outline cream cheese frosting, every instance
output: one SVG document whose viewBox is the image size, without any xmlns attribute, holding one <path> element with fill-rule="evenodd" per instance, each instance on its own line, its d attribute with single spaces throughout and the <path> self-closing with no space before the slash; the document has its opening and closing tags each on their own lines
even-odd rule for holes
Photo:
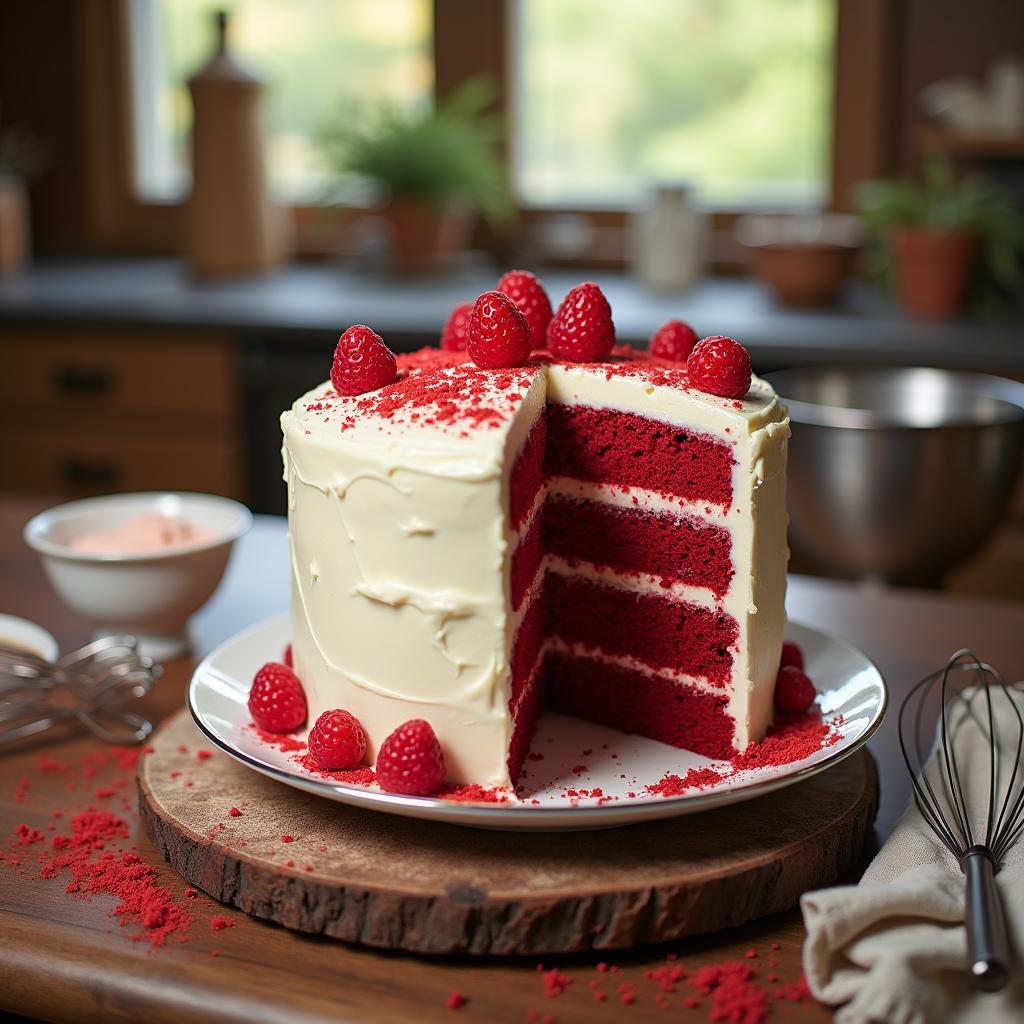
<svg viewBox="0 0 1024 1024">
<path fill-rule="evenodd" d="M 508 370 L 478 370 L 459 356 L 432 352 L 399 357 L 400 380 L 372 394 L 341 399 L 327 382 L 300 398 L 282 416 L 284 473 L 287 484 L 292 577 L 293 658 L 307 695 L 310 725 L 325 709 L 344 707 L 363 721 L 372 761 L 383 738 L 408 718 L 427 718 L 443 744 L 451 782 L 509 785 L 506 760 L 513 721 L 508 709 L 510 651 L 521 616 L 510 610 L 509 563 L 516 544 L 541 502 L 516 530 L 509 524 L 509 480 L 515 457 L 548 401 L 624 410 L 704 432 L 734 447 L 733 502 L 709 517 L 731 530 L 734 577 L 720 604 L 741 628 L 730 697 L 738 745 L 761 737 L 767 724 L 782 637 L 786 561 L 784 475 L 788 418 L 769 385 L 755 378 L 743 401 L 717 398 L 683 386 L 685 375 L 647 363 L 563 364 L 539 360 Z M 560 493 L 607 496 L 624 490 L 557 478 L 547 485 Z M 653 508 L 680 500 L 634 487 L 631 496 Z M 658 586 L 655 580 L 630 580 L 629 586 Z"/>
</svg>

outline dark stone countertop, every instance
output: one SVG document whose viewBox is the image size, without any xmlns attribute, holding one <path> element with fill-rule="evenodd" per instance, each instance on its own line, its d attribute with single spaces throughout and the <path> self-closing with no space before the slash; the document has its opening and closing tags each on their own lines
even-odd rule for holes
<svg viewBox="0 0 1024 1024">
<path fill-rule="evenodd" d="M 83 328 L 124 328 L 228 332 L 244 340 L 274 337 L 292 344 L 329 342 L 342 328 L 357 322 L 368 322 L 399 351 L 435 341 L 451 307 L 494 286 L 496 274 L 476 269 L 435 277 L 404 279 L 359 273 L 333 265 L 295 264 L 269 277 L 203 284 L 190 279 L 181 260 L 146 260 L 40 263 L 23 274 L 0 279 L 0 327 L 73 325 Z M 922 365 L 1024 374 L 1024 327 L 1021 323 L 932 325 L 908 321 L 878 290 L 851 284 L 838 310 L 798 311 L 778 307 L 762 285 L 745 278 L 709 278 L 682 296 L 652 294 L 623 273 L 591 272 L 609 297 L 620 340 L 643 343 L 666 318 L 677 317 L 690 321 L 700 333 L 729 334 L 747 344 L 758 370 L 819 363 Z M 542 276 L 555 302 L 584 276 L 583 272 L 548 271 Z"/>
</svg>

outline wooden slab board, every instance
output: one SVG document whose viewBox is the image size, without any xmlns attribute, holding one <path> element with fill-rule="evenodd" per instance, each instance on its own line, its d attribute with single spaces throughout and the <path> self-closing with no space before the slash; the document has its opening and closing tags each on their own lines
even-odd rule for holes
<svg viewBox="0 0 1024 1024">
<path fill-rule="evenodd" d="M 702 814 L 603 831 L 551 834 L 496 832 L 414 820 L 349 807 L 305 794 L 258 774 L 209 745 L 183 711 L 168 720 L 152 738 L 153 752 L 139 761 L 140 812 L 156 848 L 181 876 L 217 899 L 289 928 L 373 946 L 417 952 L 532 955 L 621 948 L 728 928 L 794 906 L 802 892 L 833 882 L 858 866 L 870 846 L 878 796 L 877 772 L 869 753 L 861 751 L 822 774 L 778 792 Z"/>
</svg>

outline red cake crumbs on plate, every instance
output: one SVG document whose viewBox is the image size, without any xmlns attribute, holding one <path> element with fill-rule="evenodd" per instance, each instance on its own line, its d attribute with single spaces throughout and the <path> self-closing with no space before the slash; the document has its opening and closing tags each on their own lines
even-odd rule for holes
<svg viewBox="0 0 1024 1024">
<path fill-rule="evenodd" d="M 730 758 L 727 767 L 707 766 L 692 769 L 683 777 L 669 772 L 658 782 L 644 787 L 648 793 L 665 797 L 679 796 L 692 789 L 703 789 L 731 778 L 740 772 L 782 766 L 803 760 L 822 748 L 834 745 L 842 737 L 838 729 L 841 723 L 840 717 L 825 723 L 818 712 L 795 718 L 784 717 L 770 727 L 764 740 L 759 743 L 751 742 L 746 749 Z"/>
<path fill-rule="evenodd" d="M 466 784 L 461 786 L 443 788 L 435 795 L 441 799 L 454 802 L 508 803 L 512 801 L 512 793 L 504 787 L 484 787 L 478 784 Z"/>
<path fill-rule="evenodd" d="M 290 734 L 284 733 L 279 734 L 266 731 L 253 724 L 244 727 L 254 734 L 263 742 L 283 752 L 306 751 L 306 743 Z"/>
<path fill-rule="evenodd" d="M 838 729 L 842 719 L 833 719 L 830 723 L 822 720 L 820 714 L 815 713 L 793 718 L 783 718 L 770 728 L 763 742 L 749 744 L 746 750 L 732 758 L 733 770 L 741 771 L 781 766 L 801 760 L 811 755 L 821 748 L 834 745 L 841 738 Z"/>
<path fill-rule="evenodd" d="M 359 766 L 351 769 L 329 770 L 321 768 L 308 752 L 300 756 L 293 757 L 292 761 L 307 771 L 325 780 L 334 781 L 352 784 L 369 785 L 376 782 L 376 774 L 373 769 L 366 766 Z M 305 744 L 299 744 L 299 749 L 305 750 Z"/>
</svg>

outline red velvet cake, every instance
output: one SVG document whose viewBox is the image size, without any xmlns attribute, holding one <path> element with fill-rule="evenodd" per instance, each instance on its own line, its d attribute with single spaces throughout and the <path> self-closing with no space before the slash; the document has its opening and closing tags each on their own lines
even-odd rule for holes
<svg viewBox="0 0 1024 1024">
<path fill-rule="evenodd" d="M 714 757 L 726 757 L 765 734 L 782 641 L 786 560 L 784 479 L 788 418 L 769 385 L 755 378 L 741 399 L 718 397 L 695 388 L 684 364 L 663 364 L 622 346 L 605 361 L 571 363 L 536 352 L 523 366 L 481 370 L 460 353 L 425 350 L 398 358 L 398 378 L 370 394 L 343 398 L 327 383 L 297 401 L 282 419 L 293 564 L 294 659 L 314 718 L 327 708 L 345 708 L 360 718 L 371 754 L 398 723 L 413 717 L 428 720 L 445 748 L 450 781 L 508 785 L 520 772 L 539 713 L 547 707 Z"/>
</svg>

